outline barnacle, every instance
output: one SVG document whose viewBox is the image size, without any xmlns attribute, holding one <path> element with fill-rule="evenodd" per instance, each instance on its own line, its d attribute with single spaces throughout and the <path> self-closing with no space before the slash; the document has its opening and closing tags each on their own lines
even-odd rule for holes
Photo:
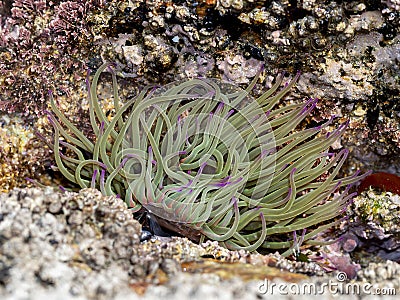
<svg viewBox="0 0 400 300">
<path fill-rule="evenodd" d="M 174 83 L 165 87 L 155 88 L 147 87 L 134 98 L 122 104 L 118 94 L 117 75 L 110 63 L 106 63 L 97 70 L 91 85 L 87 79 L 91 126 L 96 137 L 92 142 L 62 114 L 50 96 L 52 113 L 48 112 L 48 117 L 55 130 L 53 149 L 58 168 L 67 179 L 83 188 L 90 187 L 100 189 L 104 195 L 120 195 L 134 212 L 143 209 L 156 216 L 160 222 L 178 232 L 190 232 L 190 238 L 211 239 L 230 249 L 243 249 L 251 251 L 259 249 L 283 249 L 285 256 L 298 247 L 300 243 L 317 244 L 322 242 L 315 239 L 319 234 L 339 221 L 336 217 L 342 214 L 354 194 L 349 194 L 350 186 L 364 176 L 357 173 L 350 177 L 336 178 L 348 154 L 348 149 L 333 154 L 327 151 L 346 129 L 347 123 L 326 134 L 320 132 L 332 123 L 332 119 L 317 127 L 294 131 L 298 124 L 315 108 L 317 100 L 311 99 L 305 103 L 291 104 L 278 108 L 273 108 L 295 83 L 299 75 L 280 89 L 284 75 L 278 76 L 273 87 L 255 100 L 250 94 L 258 79 L 258 74 L 244 91 L 231 84 L 210 79 L 195 79 Z M 100 74 L 107 69 L 112 75 L 115 114 L 108 120 L 97 96 L 97 87 Z M 296 238 L 296 231 L 301 231 L 301 239 Z"/>
</svg>

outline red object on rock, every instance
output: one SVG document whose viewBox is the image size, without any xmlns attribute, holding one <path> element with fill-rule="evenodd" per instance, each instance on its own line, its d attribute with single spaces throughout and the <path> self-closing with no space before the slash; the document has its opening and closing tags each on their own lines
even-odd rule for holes
<svg viewBox="0 0 400 300">
<path fill-rule="evenodd" d="M 371 187 L 381 189 L 381 190 L 391 192 L 400 195 L 400 177 L 396 175 L 389 173 L 382 172 L 378 172 L 378 173 L 371 174 L 361 181 L 361 183 L 358 188 L 358 193 L 360 193 L 365 190 L 367 190 L 371 185 Z"/>
</svg>

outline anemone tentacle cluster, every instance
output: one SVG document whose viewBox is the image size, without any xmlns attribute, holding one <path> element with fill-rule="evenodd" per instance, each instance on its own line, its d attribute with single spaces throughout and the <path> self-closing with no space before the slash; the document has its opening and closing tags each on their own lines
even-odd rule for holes
<svg viewBox="0 0 400 300">
<path fill-rule="evenodd" d="M 317 99 L 311 99 L 303 103 L 274 108 L 293 86 L 298 78 L 299 74 L 282 88 L 283 75 L 277 76 L 274 86 L 255 100 L 250 94 L 258 79 L 258 74 L 244 91 L 231 84 L 212 79 L 194 79 L 175 83 L 159 88 L 146 87 L 134 98 L 124 103 L 119 98 L 117 76 L 111 63 L 105 63 L 95 72 L 91 85 L 87 79 L 91 127 L 96 137 L 94 141 L 88 138 L 61 113 L 51 96 L 51 110 L 47 115 L 55 130 L 53 148 L 58 169 L 67 179 L 83 188 L 91 187 L 99 189 L 104 195 L 118 195 L 135 211 L 144 209 L 164 222 L 187 228 L 201 236 L 201 240 L 208 239 L 217 241 L 227 248 L 254 251 L 258 249 L 283 249 L 285 255 L 298 248 L 300 243 L 317 244 L 322 242 L 315 237 L 336 223 L 354 195 L 349 193 L 350 187 L 364 176 L 357 173 L 347 178 L 336 178 L 348 154 L 346 149 L 336 153 L 329 152 L 330 146 L 339 139 L 347 127 L 347 122 L 326 135 L 320 132 L 332 123 L 332 119 L 316 127 L 295 131 L 296 126 L 316 107 Z M 107 69 L 112 76 L 115 113 L 111 119 L 107 118 L 97 94 L 97 87 L 100 76 Z M 301 239 L 296 237 L 296 231 L 301 231 Z"/>
</svg>

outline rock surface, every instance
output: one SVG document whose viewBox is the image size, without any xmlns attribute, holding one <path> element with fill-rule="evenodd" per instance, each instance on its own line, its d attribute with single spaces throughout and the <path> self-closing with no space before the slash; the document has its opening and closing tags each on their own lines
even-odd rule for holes
<svg viewBox="0 0 400 300">
<path fill-rule="evenodd" d="M 140 242 L 141 227 L 121 200 L 114 197 L 104 197 L 97 190 L 85 189 L 79 193 L 57 192 L 49 189 L 18 189 L 0 195 L 0 299 L 41 299 L 48 297 L 55 299 L 156 299 L 164 298 L 185 299 L 261 299 L 271 293 L 271 284 L 289 286 L 295 284 L 312 284 L 316 287 L 333 282 L 345 284 L 346 273 L 341 272 L 326 274 L 323 264 L 314 262 L 304 263 L 286 259 L 277 254 L 262 255 L 239 251 L 230 251 L 213 242 L 197 245 L 183 238 L 161 238 Z M 400 281 L 400 265 L 391 261 L 372 263 L 358 273 L 358 279 L 350 283 L 361 285 L 370 284 L 375 288 L 395 288 L 399 293 Z M 275 290 L 273 295 L 290 300 L 291 291 L 285 295 Z M 325 292 L 321 297 L 328 300 L 337 292 Z M 347 299 L 354 299 L 353 295 L 347 295 Z M 270 289 L 265 289 L 267 281 Z"/>
</svg>

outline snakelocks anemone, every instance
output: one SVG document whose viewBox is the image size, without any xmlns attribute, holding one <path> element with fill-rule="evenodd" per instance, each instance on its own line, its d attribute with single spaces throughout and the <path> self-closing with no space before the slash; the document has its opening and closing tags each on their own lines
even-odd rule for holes
<svg viewBox="0 0 400 300">
<path fill-rule="evenodd" d="M 259 73 L 244 91 L 229 83 L 211 79 L 194 79 L 173 83 L 164 87 L 143 89 L 136 97 L 124 103 L 120 102 L 116 73 L 111 63 L 105 63 L 95 72 L 91 85 L 87 79 L 90 120 L 95 137 L 93 141 L 88 138 L 60 112 L 50 94 L 52 112 L 48 112 L 48 119 L 55 129 L 53 149 L 58 169 L 65 178 L 83 188 L 91 187 L 99 189 L 104 195 L 116 195 L 122 198 L 133 211 L 143 210 L 153 215 L 161 225 L 187 236 L 196 241 L 213 240 L 230 249 L 260 250 L 277 249 L 287 255 L 298 249 L 300 244 L 322 244 L 319 234 L 337 223 L 354 195 L 349 192 L 350 187 L 364 176 L 357 173 L 350 177 L 336 178 L 348 154 L 346 149 L 335 153 L 329 152 L 330 146 L 339 139 L 347 127 L 347 123 L 341 125 L 331 132 L 325 133 L 332 120 L 316 127 L 295 131 L 296 126 L 315 108 L 317 100 L 312 98 L 304 103 L 287 105 L 273 109 L 283 96 L 287 94 L 298 78 L 299 74 L 282 88 L 283 75 L 278 76 L 273 87 L 257 98 L 253 98 L 250 94 L 258 79 Z M 111 116 L 105 112 L 97 95 L 98 79 L 106 69 L 112 76 L 114 112 Z"/>
</svg>

